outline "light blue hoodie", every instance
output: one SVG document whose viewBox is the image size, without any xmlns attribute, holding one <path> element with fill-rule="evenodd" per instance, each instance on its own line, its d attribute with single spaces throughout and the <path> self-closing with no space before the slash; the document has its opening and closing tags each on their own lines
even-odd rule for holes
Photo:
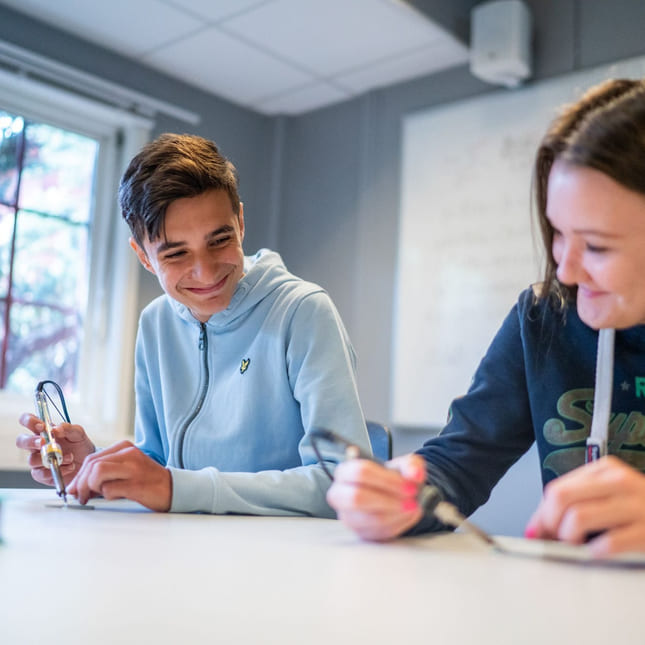
<svg viewBox="0 0 645 645">
<path fill-rule="evenodd" d="M 254 256 L 245 258 L 245 271 L 227 309 L 212 316 L 205 324 L 196 320 L 185 306 L 163 294 L 146 307 L 141 316 L 136 347 L 136 443 L 144 452 L 171 470 L 173 487 L 171 511 L 246 514 L 335 516 L 324 497 L 330 482 L 317 462 L 306 433 L 315 426 L 332 429 L 369 452 L 369 442 L 359 401 L 355 377 L 355 355 L 337 311 L 323 288 L 289 274 L 277 253 L 262 249 Z M 341 455 L 328 453 L 323 457 L 333 465 Z"/>
</svg>

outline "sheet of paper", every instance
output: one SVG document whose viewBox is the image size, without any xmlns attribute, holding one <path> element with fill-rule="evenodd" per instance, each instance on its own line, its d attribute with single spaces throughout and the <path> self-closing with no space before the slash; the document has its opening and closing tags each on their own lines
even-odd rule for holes
<svg viewBox="0 0 645 645">
<path fill-rule="evenodd" d="M 573 545 L 555 541 L 496 536 L 495 541 L 498 546 L 498 551 L 504 554 L 541 559 L 602 565 L 625 566 L 645 567 L 645 553 L 635 552 L 629 552 L 603 559 L 595 558 L 587 545 Z"/>
<path fill-rule="evenodd" d="M 84 506 L 80 505 L 75 499 L 70 497 L 67 506 L 62 502 L 56 501 L 44 503 L 47 508 L 57 508 L 68 511 L 85 510 L 133 512 L 153 512 L 138 503 L 127 499 L 107 500 L 103 498 L 93 498 Z"/>
</svg>

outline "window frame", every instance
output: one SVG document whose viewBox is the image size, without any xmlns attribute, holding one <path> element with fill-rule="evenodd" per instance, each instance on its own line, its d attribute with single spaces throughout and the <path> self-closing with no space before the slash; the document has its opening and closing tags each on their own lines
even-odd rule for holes
<svg viewBox="0 0 645 645">
<path fill-rule="evenodd" d="M 72 422 L 82 424 L 96 444 L 103 445 L 132 435 L 134 402 L 133 391 L 133 357 L 137 326 L 139 269 L 138 262 L 128 243 L 129 229 L 120 216 L 116 197 L 119 178 L 131 158 L 150 138 L 153 121 L 24 77 L 0 70 L 0 108 L 23 117 L 80 133 L 100 141 L 95 178 L 95 199 L 90 230 L 90 270 L 87 307 L 79 366 L 78 394 L 68 400 Z M 22 430 L 17 421 L 21 413 L 34 410 L 33 398 L 0 390 L 0 470 L 26 469 L 25 454 L 15 448 L 15 437 Z"/>
</svg>

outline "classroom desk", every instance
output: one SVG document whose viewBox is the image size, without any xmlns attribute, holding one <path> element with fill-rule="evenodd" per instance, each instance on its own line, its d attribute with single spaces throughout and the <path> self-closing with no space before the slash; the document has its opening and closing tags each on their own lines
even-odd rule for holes
<svg viewBox="0 0 645 645">
<path fill-rule="evenodd" d="M 303 518 L 155 514 L 126 501 L 92 511 L 50 508 L 44 503 L 57 501 L 52 491 L 3 490 L 2 535 L 5 541 L 0 547 L 0 644 L 11 645 L 182 643 L 335 645 L 348 643 L 391 644 L 589 644 L 618 645 L 644 643 L 643 602 L 645 595 L 645 570 L 560 563 L 500 555 L 463 534 L 448 534 L 377 544 L 361 542 L 338 521 Z"/>
</svg>

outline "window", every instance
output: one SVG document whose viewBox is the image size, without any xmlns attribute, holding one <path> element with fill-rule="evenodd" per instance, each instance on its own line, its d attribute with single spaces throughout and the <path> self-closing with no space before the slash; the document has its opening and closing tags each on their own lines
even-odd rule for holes
<svg viewBox="0 0 645 645">
<path fill-rule="evenodd" d="M 127 242 L 129 232 L 118 211 L 116 195 L 119 176 L 132 155 L 148 140 L 151 121 L 29 80 L 0 72 L 0 403 L 0 468 L 24 467 L 24 458 L 14 446 L 19 413 L 34 410 L 33 389 L 37 381 L 49 377 L 64 385 L 72 422 L 82 423 L 97 443 L 108 443 L 131 432 L 133 352 L 136 331 L 138 266 Z"/>
<path fill-rule="evenodd" d="M 79 359 L 88 290 L 90 225 L 92 212 L 95 165 L 99 144 L 96 140 L 46 124 L 34 122 L 0 110 L 0 388 L 28 396 L 33 393 L 34 383 L 45 377 L 57 381 L 68 394 L 78 389 Z"/>
</svg>

